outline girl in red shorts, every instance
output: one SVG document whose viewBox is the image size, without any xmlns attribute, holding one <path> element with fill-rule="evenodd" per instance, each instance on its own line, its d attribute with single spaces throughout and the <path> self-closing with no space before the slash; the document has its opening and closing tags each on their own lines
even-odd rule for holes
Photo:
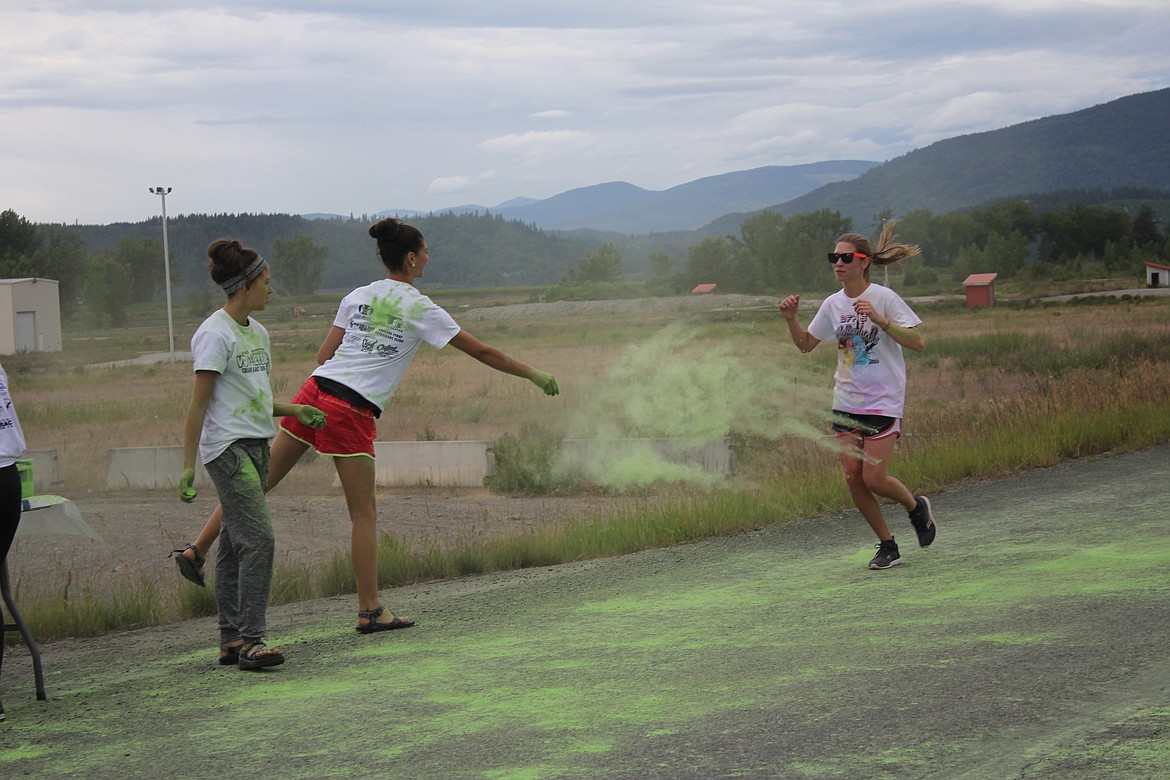
<svg viewBox="0 0 1170 780">
<path fill-rule="evenodd" d="M 533 382 L 549 396 L 559 392 L 554 376 L 520 363 L 461 329 L 449 314 L 414 287 L 414 281 L 422 276 L 429 260 L 426 242 L 419 230 L 394 218 L 380 220 L 369 229 L 387 277 L 355 290 L 342 300 L 332 326 L 317 355 L 319 365 L 294 398 L 293 403 L 312 405 L 326 413 L 328 422 L 321 430 L 304 426 L 294 418 L 285 417 L 271 447 L 268 490 L 276 486 L 310 447 L 332 457 L 345 495 L 352 524 L 351 550 L 359 603 L 358 632 L 367 633 L 413 626 L 413 619 L 389 611 L 380 604 L 377 585 L 377 547 L 374 456 L 375 422 L 389 402 L 419 346 L 424 342 L 436 348 L 451 345 L 492 368 Z M 179 553 L 180 573 L 202 585 L 201 563 L 219 532 L 220 512 L 217 508 L 194 543 Z"/>
</svg>

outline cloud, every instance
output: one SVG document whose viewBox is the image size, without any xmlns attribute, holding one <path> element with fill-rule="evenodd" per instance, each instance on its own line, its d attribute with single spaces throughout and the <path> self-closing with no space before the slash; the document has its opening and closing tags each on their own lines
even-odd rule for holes
<svg viewBox="0 0 1170 780">
<path fill-rule="evenodd" d="M 467 176 L 450 176 L 452 177 L 438 178 L 430 183 L 427 189 L 428 194 L 437 195 L 452 193 L 460 191 L 469 186 L 474 178 Z"/>
<path fill-rule="evenodd" d="M 194 124 L 201 125 L 216 126 L 233 125 L 256 124 L 268 124 L 279 123 L 281 120 L 271 116 L 256 116 L 252 117 L 241 117 L 221 119 L 198 119 L 194 120 Z"/>
<path fill-rule="evenodd" d="M 682 0 L 564 2 L 448 0 L 403 4 L 366 0 L 245 0 L 227 5 L 214 0 L 187 0 L 178 7 L 115 0 L 20 0 L 5 7 L 5 46 L 0 48 L 1 206 L 40 221 L 115 221 L 144 219 L 154 211 L 140 191 L 159 182 L 176 187 L 167 205 L 189 212 L 377 212 L 388 208 L 441 209 L 455 193 L 469 202 L 499 203 L 517 196 L 548 197 L 568 189 L 617 179 L 659 190 L 700 177 L 753 167 L 846 158 L 884 160 L 944 138 L 1084 108 L 1129 94 L 1170 86 L 1170 64 L 1159 55 L 1170 28 L 1161 0 L 1128 0 L 923 3 L 919 0 L 889 0 L 879 5 L 794 2 L 713 4 Z M 251 186 L 225 189 L 221 182 L 247 170 Z"/>
<path fill-rule="evenodd" d="M 594 138 L 590 133 L 569 130 L 557 131 L 530 131 L 486 139 L 479 146 L 488 151 L 507 154 L 515 158 L 530 161 L 536 161 L 585 149 L 593 142 Z"/>
</svg>

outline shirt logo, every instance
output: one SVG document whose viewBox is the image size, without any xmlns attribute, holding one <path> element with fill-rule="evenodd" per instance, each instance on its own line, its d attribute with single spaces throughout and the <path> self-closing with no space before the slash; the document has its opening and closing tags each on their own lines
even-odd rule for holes
<svg viewBox="0 0 1170 780">
<path fill-rule="evenodd" d="M 258 348 L 249 352 L 244 352 L 236 355 L 236 360 L 237 366 L 241 373 L 247 374 L 259 372 L 270 373 L 270 357 L 268 351 L 262 348 Z"/>
</svg>

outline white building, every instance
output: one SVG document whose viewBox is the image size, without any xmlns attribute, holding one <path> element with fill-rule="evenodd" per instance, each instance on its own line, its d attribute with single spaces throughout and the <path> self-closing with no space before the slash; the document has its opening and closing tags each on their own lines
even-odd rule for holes
<svg viewBox="0 0 1170 780">
<path fill-rule="evenodd" d="M 1170 287 L 1170 266 L 1148 262 L 1145 263 L 1147 276 L 1147 287 L 1153 288 L 1162 287 Z"/>
<path fill-rule="evenodd" d="M 23 278 L 19 279 L 0 279 L 0 355 L 39 351 L 62 351 L 62 336 L 58 281 L 40 278 Z"/>
</svg>

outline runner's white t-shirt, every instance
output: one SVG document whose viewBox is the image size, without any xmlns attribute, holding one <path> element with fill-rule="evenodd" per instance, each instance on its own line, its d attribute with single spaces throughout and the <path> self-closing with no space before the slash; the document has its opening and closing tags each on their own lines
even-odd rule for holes
<svg viewBox="0 0 1170 780">
<path fill-rule="evenodd" d="M 13 465 L 25 452 L 26 442 L 14 407 L 9 392 L 7 376 L 2 366 L 0 366 L 0 468 Z"/>
<path fill-rule="evenodd" d="M 213 371 L 219 374 L 209 401 L 199 445 L 200 461 L 206 464 L 218 457 L 234 441 L 241 439 L 270 439 L 277 433 L 273 414 L 273 399 L 269 379 L 271 371 L 271 353 L 269 336 L 264 326 L 250 317 L 247 325 L 240 325 L 224 310 L 220 309 L 207 318 L 192 337 L 191 346 L 195 371 Z"/>
<path fill-rule="evenodd" d="M 352 291 L 341 302 L 333 325 L 345 330 L 345 335 L 334 355 L 314 371 L 313 375 L 334 380 L 353 390 L 384 411 L 422 341 L 440 349 L 459 333 L 460 328 L 449 314 L 410 284 L 389 279 L 383 279 Z"/>
<path fill-rule="evenodd" d="M 902 347 L 873 321 L 853 310 L 853 300 L 842 290 L 828 297 L 820 307 L 808 329 L 811 335 L 821 341 L 835 340 L 838 348 L 838 363 L 835 375 L 834 409 L 855 414 L 878 415 L 899 418 L 903 416 L 906 381 L 906 370 Z M 922 322 L 896 292 L 872 282 L 859 297 L 870 302 L 881 320 L 889 319 L 896 325 L 907 328 L 917 326 Z"/>
</svg>

